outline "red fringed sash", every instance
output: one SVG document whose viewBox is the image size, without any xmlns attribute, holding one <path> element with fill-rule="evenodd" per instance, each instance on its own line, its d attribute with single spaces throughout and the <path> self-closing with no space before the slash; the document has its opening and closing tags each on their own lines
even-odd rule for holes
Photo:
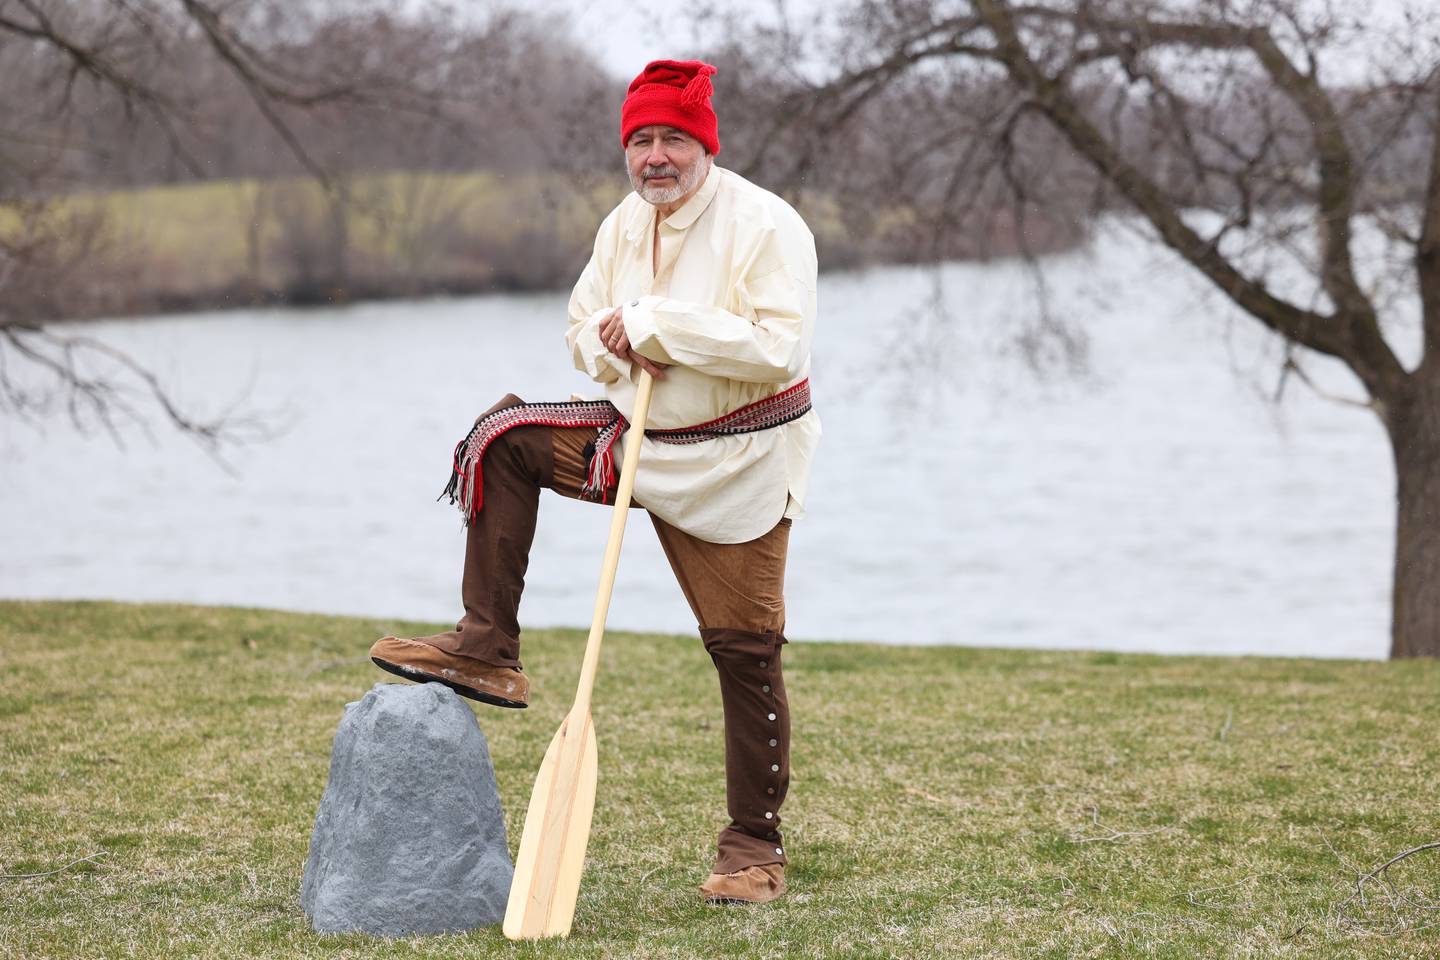
<svg viewBox="0 0 1440 960">
<path fill-rule="evenodd" d="M 442 495 L 458 506 L 467 525 L 478 516 L 482 506 L 482 484 L 481 465 L 486 450 L 494 439 L 515 426 L 538 425 L 567 428 L 598 427 L 599 431 L 581 495 L 585 499 L 605 502 L 607 489 L 615 484 L 614 442 L 629 425 L 614 405 L 605 400 L 549 403 L 524 403 L 493 412 L 480 418 L 455 448 L 451 477 Z M 782 392 L 747 405 L 708 422 L 689 427 L 645 430 L 645 436 L 660 442 L 679 444 L 698 443 L 718 436 L 742 434 L 776 427 L 799 418 L 812 409 L 808 378 Z"/>
</svg>

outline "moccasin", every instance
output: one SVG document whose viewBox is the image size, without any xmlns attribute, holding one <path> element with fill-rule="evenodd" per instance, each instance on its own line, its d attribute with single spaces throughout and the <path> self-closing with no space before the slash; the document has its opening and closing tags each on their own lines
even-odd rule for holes
<svg viewBox="0 0 1440 960">
<path fill-rule="evenodd" d="M 706 902 L 718 904 L 762 903 L 775 900 L 785 892 L 784 865 L 779 862 L 745 867 L 740 871 L 728 874 L 712 873 L 699 889 Z"/>
<path fill-rule="evenodd" d="M 524 708 L 528 706 L 528 678 L 518 669 L 495 666 L 470 658 L 452 654 L 420 641 L 387 636 L 375 642 L 370 649 L 371 660 L 386 671 L 416 682 L 440 682 L 462 696 L 501 707 Z"/>
</svg>

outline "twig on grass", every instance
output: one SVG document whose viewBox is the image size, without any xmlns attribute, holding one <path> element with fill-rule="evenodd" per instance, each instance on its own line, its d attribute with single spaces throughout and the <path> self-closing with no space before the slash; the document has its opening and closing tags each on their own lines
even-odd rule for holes
<svg viewBox="0 0 1440 960">
<path fill-rule="evenodd" d="M 1071 843 L 1110 842 L 1129 837 L 1142 836 L 1161 832 L 1167 828 L 1159 827 L 1154 829 L 1139 831 L 1119 831 L 1106 836 L 1084 837 L 1069 837 Z"/>
<path fill-rule="evenodd" d="M 904 789 L 905 793 L 917 797 L 934 804 L 949 807 L 961 807 L 969 805 L 955 798 L 942 797 L 913 786 L 907 785 Z"/>
<path fill-rule="evenodd" d="M 106 855 L 106 851 L 101 850 L 71 862 L 53 870 L 37 873 L 26 874 L 0 875 L 0 879 L 7 880 L 29 879 L 49 876 L 60 873 L 80 863 L 92 861 L 96 858 Z"/>
<path fill-rule="evenodd" d="M 1233 715 L 1233 708 L 1227 708 L 1226 716 L 1224 721 L 1218 732 L 1217 736 L 1217 740 L 1224 743 L 1232 725 Z"/>
<path fill-rule="evenodd" d="M 1336 906 L 1336 919 L 1341 925 L 1366 928 L 1372 932 L 1387 936 L 1439 926 L 1439 921 L 1416 925 L 1401 912 L 1405 908 L 1422 911 L 1440 911 L 1440 901 L 1419 902 L 1397 888 L 1389 874 L 1391 867 L 1421 852 L 1440 849 L 1440 841 L 1431 841 L 1402 851 L 1368 872 L 1357 874 L 1354 884 L 1356 890 Z M 1393 923 L 1384 927 L 1364 920 L 1354 914 L 1354 904 L 1358 903 L 1359 910 L 1368 910 L 1371 906 L 1371 895 L 1367 894 L 1367 884 L 1382 884 L 1388 895 L 1384 898 L 1376 897 L 1377 905 L 1388 908 L 1396 917 Z"/>
<path fill-rule="evenodd" d="M 1358 866 L 1347 858 L 1337 850 L 1326 835 L 1322 834 L 1321 839 L 1334 856 L 1343 864 L 1358 874 L 1361 872 Z"/>
<path fill-rule="evenodd" d="M 1391 866 L 1411 856 L 1426 850 L 1440 849 L 1440 841 L 1434 841 L 1413 847 L 1400 853 L 1365 875 L 1357 879 L 1357 892 L 1363 896 L 1363 888 L 1365 883 L 1378 879 L 1382 880 L 1393 893 L 1394 887 L 1388 876 L 1388 871 Z M 1425 906 L 1426 910 L 1440 908 L 1440 904 Z"/>
<path fill-rule="evenodd" d="M 1393 897 L 1408 905 L 1418 909 L 1431 910 L 1440 909 L 1440 903 L 1432 903 L 1424 904 L 1416 902 L 1397 889 L 1389 876 L 1389 868 L 1415 854 L 1432 849 L 1440 849 L 1440 841 L 1435 841 L 1410 848 L 1393 857 L 1377 868 L 1356 879 L 1356 893 L 1362 904 L 1366 906 L 1365 883 L 1378 881 L 1382 883 Z"/>
<path fill-rule="evenodd" d="M 1162 826 L 1153 829 L 1137 831 L 1116 831 L 1104 836 L 1084 836 L 1072 835 L 1065 837 L 1068 841 L 1076 844 L 1098 842 L 1113 842 L 1130 837 L 1147 835 L 1162 832 L 1170 828 L 1167 826 Z M 1099 819 L 1097 806 L 1092 805 L 1086 808 L 1091 812 L 1091 825 L 1097 828 L 1104 829 Z"/>
<path fill-rule="evenodd" d="M 1219 891 L 1234 887 L 1252 880 L 1258 879 L 1259 875 L 1251 875 L 1232 882 L 1186 892 L 1186 900 L 1193 906 L 1211 909 L 1254 908 L 1255 904 L 1249 900 L 1242 903 L 1222 903 L 1197 899 L 1195 895 Z"/>
</svg>

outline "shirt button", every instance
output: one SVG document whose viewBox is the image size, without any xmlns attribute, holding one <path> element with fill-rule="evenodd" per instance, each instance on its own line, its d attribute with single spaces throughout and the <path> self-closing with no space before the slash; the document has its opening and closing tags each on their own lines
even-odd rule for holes
<svg viewBox="0 0 1440 960">
<path fill-rule="evenodd" d="M 771 687 L 767 684 L 762 686 L 762 691 L 766 693 L 770 692 Z"/>
<path fill-rule="evenodd" d="M 770 721 L 774 721 L 777 719 L 776 714 L 772 712 L 768 714 L 768 718 Z"/>
<path fill-rule="evenodd" d="M 638 306 L 639 301 L 638 300 L 633 300 L 630 304 L 630 306 L 634 307 Z"/>
<path fill-rule="evenodd" d="M 765 668 L 768 666 L 768 662 L 764 660 L 759 661 L 759 665 L 761 668 Z"/>
<path fill-rule="evenodd" d="M 776 847 L 774 852 L 778 855 L 783 855 L 783 851 L 781 847 Z"/>
<path fill-rule="evenodd" d="M 768 787 L 767 790 L 767 794 L 772 795 L 775 793 L 775 789 L 772 787 Z"/>
<path fill-rule="evenodd" d="M 767 812 L 766 811 L 765 816 L 766 820 L 773 819 L 773 813 L 771 812 Z"/>
<path fill-rule="evenodd" d="M 772 764 L 772 772 L 778 772 L 780 768 L 778 764 Z"/>
<path fill-rule="evenodd" d="M 769 739 L 769 746 L 774 747 L 778 745 L 778 740 L 774 738 Z"/>
</svg>

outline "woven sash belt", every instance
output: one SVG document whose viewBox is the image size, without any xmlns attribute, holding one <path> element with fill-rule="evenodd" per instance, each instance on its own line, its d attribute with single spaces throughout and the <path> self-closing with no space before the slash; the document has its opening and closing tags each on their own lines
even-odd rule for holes
<svg viewBox="0 0 1440 960">
<path fill-rule="evenodd" d="M 604 400 L 548 403 L 524 403 L 493 412 L 477 420 L 467 436 L 455 447 L 451 477 L 442 495 L 458 506 L 467 525 L 477 518 L 482 506 L 481 464 L 486 450 L 493 440 L 512 428 L 529 425 L 599 428 L 581 498 L 605 503 L 607 490 L 615 484 L 614 443 L 629 424 L 612 403 Z M 782 392 L 747 405 L 708 422 L 689 427 L 645 430 L 646 438 L 669 444 L 692 444 L 722 436 L 743 434 L 776 427 L 801 417 L 812 409 L 808 378 Z"/>
</svg>

